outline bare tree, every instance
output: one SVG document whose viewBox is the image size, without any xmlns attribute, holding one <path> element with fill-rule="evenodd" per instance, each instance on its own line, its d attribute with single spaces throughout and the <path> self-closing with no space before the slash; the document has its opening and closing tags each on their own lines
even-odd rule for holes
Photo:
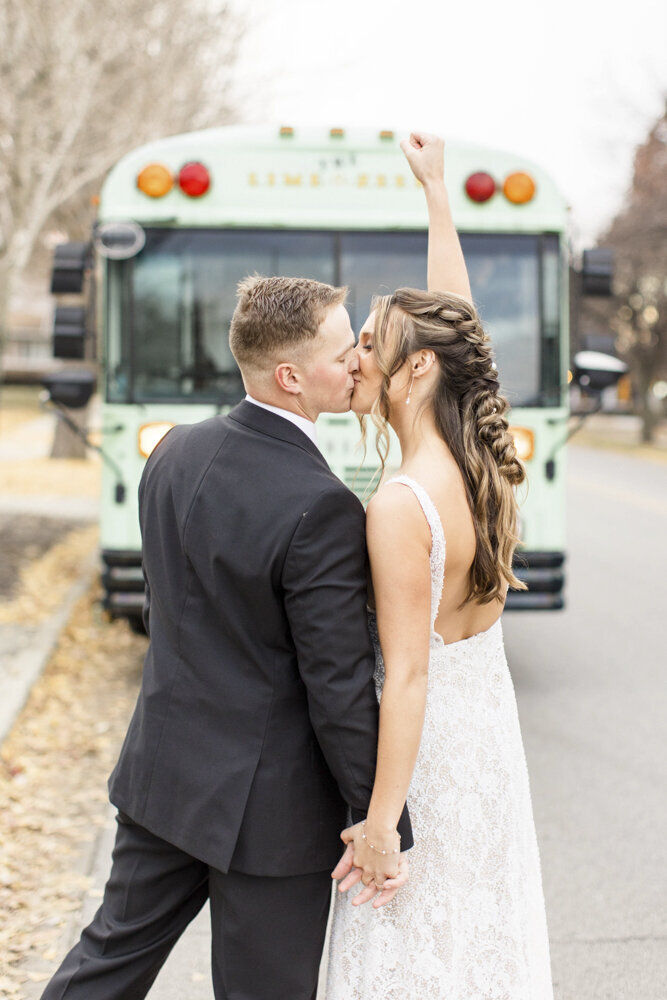
<svg viewBox="0 0 667 1000">
<path fill-rule="evenodd" d="M 634 393 L 642 420 L 642 440 L 651 441 L 656 420 L 655 407 L 651 398 L 653 382 L 667 371 L 667 104 L 664 112 L 653 126 L 646 140 L 636 151 L 632 184 L 624 205 L 600 239 L 599 244 L 614 247 L 616 260 L 615 295 L 607 314 L 608 322 L 615 333 L 618 352 L 629 362 Z"/>
<path fill-rule="evenodd" d="M 242 25 L 225 0 L 121 0 L 95 5 L 86 0 L 0 0 L 0 333 L 4 330 L 12 284 L 29 260 L 41 230 L 56 210 L 68 205 L 93 181 L 97 181 L 124 152 L 152 138 L 232 120 L 231 81 Z"/>
</svg>

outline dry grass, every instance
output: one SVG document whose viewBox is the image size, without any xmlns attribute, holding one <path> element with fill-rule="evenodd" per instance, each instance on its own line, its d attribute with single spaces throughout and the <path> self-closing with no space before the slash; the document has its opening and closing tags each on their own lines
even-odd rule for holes
<svg viewBox="0 0 667 1000">
<path fill-rule="evenodd" d="M 25 496 L 34 495 L 52 495 L 60 497 L 77 496 L 96 497 L 100 496 L 101 462 L 98 455 L 91 451 L 87 459 L 52 459 L 46 456 L 50 450 L 53 436 L 53 427 L 39 420 L 32 429 L 30 423 L 46 415 L 39 403 L 39 388 L 32 386 L 4 386 L 0 391 L 0 442 L 14 438 L 13 446 L 16 450 L 16 437 L 25 442 L 30 451 L 28 457 L 8 457 L 0 462 L 0 491 L 4 494 Z M 45 457 L 32 457 L 38 453 Z"/>
<path fill-rule="evenodd" d="M 40 415 L 39 412 L 33 409 L 16 409 L 0 408 L 0 437 L 4 435 L 10 434 L 24 424 Z"/>
<path fill-rule="evenodd" d="M 0 463 L 1 492 L 19 495 L 42 494 L 50 494 L 56 496 L 79 496 L 96 497 L 100 496 L 101 462 L 95 457 L 87 460 L 41 458 L 25 460 L 13 460 Z"/>
<path fill-rule="evenodd" d="M 13 432 L 23 424 L 38 417 L 43 412 L 40 407 L 39 398 L 41 389 L 37 386 L 7 386 L 3 385 L 0 389 L 0 437 Z"/>
</svg>

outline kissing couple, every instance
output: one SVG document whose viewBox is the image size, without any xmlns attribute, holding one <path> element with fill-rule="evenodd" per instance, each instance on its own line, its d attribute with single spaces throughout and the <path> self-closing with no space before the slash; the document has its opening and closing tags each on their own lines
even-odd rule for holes
<svg viewBox="0 0 667 1000">
<path fill-rule="evenodd" d="M 325 1000 L 550 1000 L 552 994 L 544 900 L 525 760 L 500 620 L 508 586 L 521 587 L 511 568 L 518 520 L 514 489 L 525 478 L 511 436 L 490 343 L 475 309 L 444 180 L 444 143 L 435 136 L 415 132 L 401 147 L 425 194 L 429 214 L 428 291 L 405 288 L 375 299 L 356 343 L 344 303 L 346 290 L 306 279 L 251 277 L 241 282 L 229 338 L 248 396 L 227 415 L 171 430 L 148 459 L 139 490 L 149 643 L 139 698 L 109 789 L 119 819 L 112 868 L 100 909 L 45 990 L 43 1000 L 138 1000 L 145 997 L 174 943 L 209 899 L 215 1000 L 315 1000 L 331 900 L 332 875 L 337 882 L 328 947 Z M 377 427 L 383 477 L 367 508 L 332 474 L 317 446 L 315 422 L 320 413 L 352 410 Z M 396 475 L 384 476 L 388 424 L 398 436 L 402 460 Z"/>
</svg>

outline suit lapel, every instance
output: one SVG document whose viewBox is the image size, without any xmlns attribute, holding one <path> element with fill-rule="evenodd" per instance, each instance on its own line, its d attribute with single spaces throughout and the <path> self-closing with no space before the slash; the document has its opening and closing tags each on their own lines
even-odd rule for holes
<svg viewBox="0 0 667 1000">
<path fill-rule="evenodd" d="M 243 399 L 227 416 L 233 420 L 260 433 L 296 446 L 307 452 L 325 468 L 330 471 L 328 465 L 321 452 L 308 436 L 289 420 L 255 405 Z"/>
</svg>

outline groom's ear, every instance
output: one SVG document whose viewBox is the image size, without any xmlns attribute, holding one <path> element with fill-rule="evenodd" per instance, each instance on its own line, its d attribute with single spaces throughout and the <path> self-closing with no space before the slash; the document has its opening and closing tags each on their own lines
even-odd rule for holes
<svg viewBox="0 0 667 1000">
<path fill-rule="evenodd" d="M 294 394 L 300 393 L 301 389 L 300 379 L 297 366 L 291 363 L 282 363 L 275 368 L 274 375 L 276 383 L 281 390 Z"/>
</svg>

